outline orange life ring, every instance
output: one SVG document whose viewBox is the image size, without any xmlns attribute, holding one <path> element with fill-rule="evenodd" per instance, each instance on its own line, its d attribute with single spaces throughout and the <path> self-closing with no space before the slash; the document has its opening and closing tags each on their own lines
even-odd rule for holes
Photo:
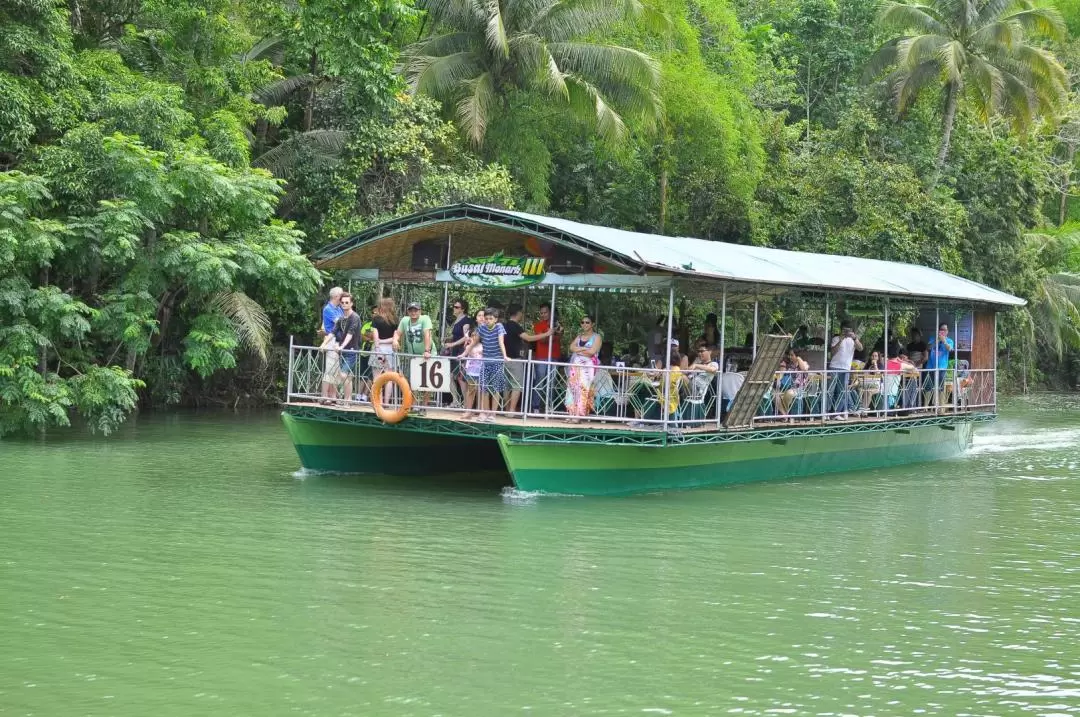
<svg viewBox="0 0 1080 717">
<path fill-rule="evenodd" d="M 385 423 L 393 425 L 398 423 L 406 418 L 413 404 L 413 396 L 408 381 L 398 372 L 384 372 L 377 377 L 372 384 L 371 395 L 372 403 L 376 416 Z M 382 390 L 387 383 L 392 381 L 402 393 L 402 403 L 396 410 L 390 411 L 382 406 Z"/>
</svg>

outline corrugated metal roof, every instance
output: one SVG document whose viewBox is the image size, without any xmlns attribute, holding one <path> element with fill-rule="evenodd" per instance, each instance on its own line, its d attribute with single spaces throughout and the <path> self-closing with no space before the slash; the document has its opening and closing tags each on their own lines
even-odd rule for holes
<svg viewBox="0 0 1080 717">
<path fill-rule="evenodd" d="M 616 254 L 626 266 L 669 272 L 687 277 L 755 284 L 797 287 L 810 290 L 877 294 L 924 299 L 945 299 L 1002 306 L 1022 306 L 1024 300 L 973 281 L 923 266 L 865 258 L 791 251 L 681 237 L 671 237 L 633 232 L 526 213 L 463 204 L 425 211 L 371 228 L 322 250 L 317 257 L 324 260 L 341 255 L 358 246 L 391 236 L 415 224 L 466 219 L 501 225 L 524 233 L 537 234 L 560 241 L 558 234 L 566 235 L 576 249 L 609 257 Z"/>
</svg>

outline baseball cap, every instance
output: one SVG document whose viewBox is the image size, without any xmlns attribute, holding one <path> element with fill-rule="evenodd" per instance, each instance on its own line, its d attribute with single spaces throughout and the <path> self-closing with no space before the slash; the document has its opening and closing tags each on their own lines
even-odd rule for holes
<svg viewBox="0 0 1080 717">
<path fill-rule="evenodd" d="M 419 302 L 410 302 L 407 307 L 407 310 L 417 309 L 417 310 L 421 309 L 421 306 Z"/>
<path fill-rule="evenodd" d="M 670 345 L 674 347 L 679 347 L 679 343 L 678 339 L 671 338 Z"/>
</svg>

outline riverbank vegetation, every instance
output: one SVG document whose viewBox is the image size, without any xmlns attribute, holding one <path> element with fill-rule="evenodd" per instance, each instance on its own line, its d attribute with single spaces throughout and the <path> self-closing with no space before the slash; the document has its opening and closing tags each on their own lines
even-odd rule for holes
<svg viewBox="0 0 1080 717">
<path fill-rule="evenodd" d="M 322 279 L 305 257 L 312 250 L 381 219 L 446 202 L 471 201 L 636 230 L 923 263 L 1026 297 L 1030 305 L 1003 318 L 1003 363 L 1011 386 L 1075 385 L 1080 377 L 1080 214 L 1076 185 L 1080 124 L 1080 5 L 1072 0 L 1057 3 L 933 0 L 926 5 L 852 0 L 507 0 L 494 3 L 440 0 L 8 0 L 0 6 L 0 347 L 0 434 L 65 424 L 76 411 L 96 430 L 109 431 L 137 406 L 220 401 L 277 390 L 262 365 L 291 334 L 311 334 Z"/>
</svg>

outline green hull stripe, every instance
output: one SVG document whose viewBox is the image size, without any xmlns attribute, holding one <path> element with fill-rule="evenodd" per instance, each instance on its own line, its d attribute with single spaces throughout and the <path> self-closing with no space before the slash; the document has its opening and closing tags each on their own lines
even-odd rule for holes
<svg viewBox="0 0 1080 717">
<path fill-rule="evenodd" d="M 564 446 L 556 450 L 544 446 L 515 443 L 503 436 L 498 441 L 517 488 L 521 490 L 594 495 L 609 495 L 763 481 L 881 467 L 942 459 L 958 454 L 969 442 L 972 428 L 968 425 L 949 432 L 935 426 L 914 430 L 908 434 L 885 432 L 793 439 L 782 444 L 748 442 L 739 444 L 654 448 L 627 446 L 597 446 L 591 451 L 585 446 Z M 702 461 L 701 450 L 713 454 L 710 462 Z M 583 448 L 580 454 L 569 450 Z"/>
</svg>

